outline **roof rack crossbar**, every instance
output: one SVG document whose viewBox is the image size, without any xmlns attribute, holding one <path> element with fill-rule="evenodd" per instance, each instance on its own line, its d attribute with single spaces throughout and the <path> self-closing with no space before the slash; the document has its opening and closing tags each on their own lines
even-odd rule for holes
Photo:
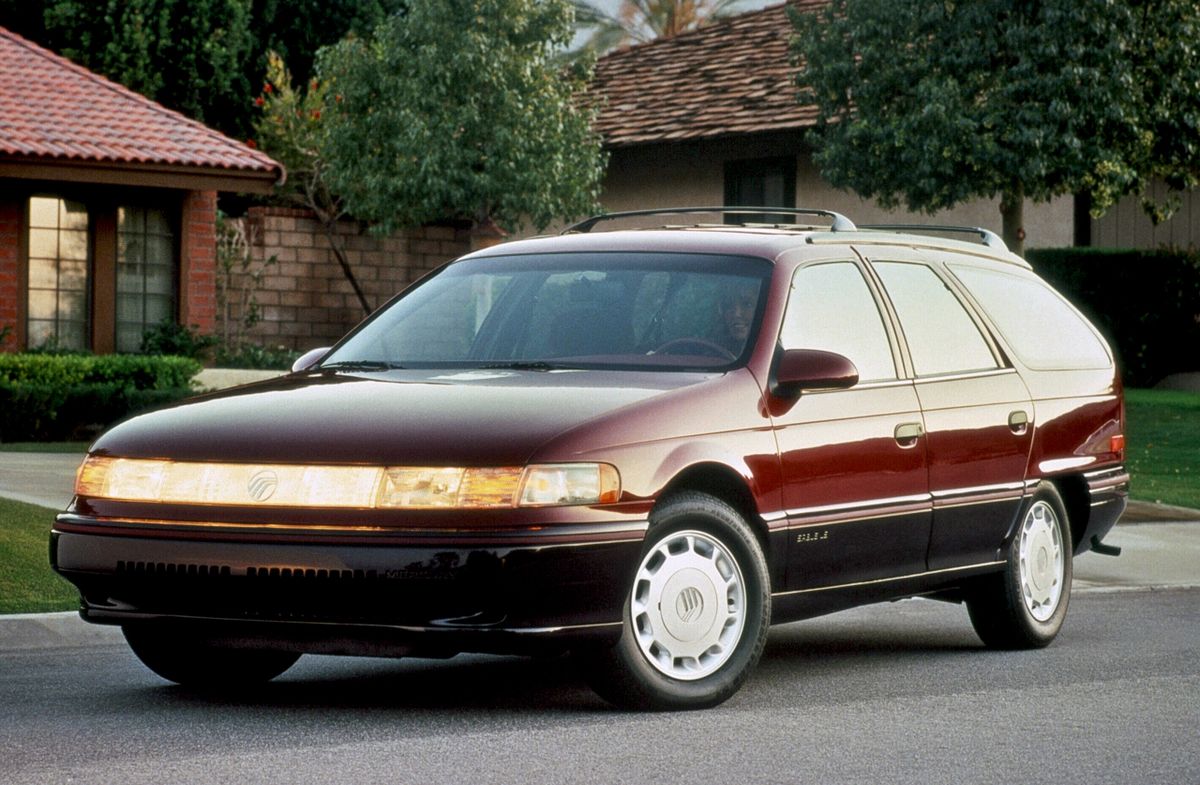
<svg viewBox="0 0 1200 785">
<path fill-rule="evenodd" d="M 861 226 L 860 229 L 892 231 L 915 233 L 954 233 L 975 235 L 985 246 L 1005 251 L 1009 250 L 1006 244 L 1000 237 L 990 230 L 979 227 L 944 225 L 907 224 L 871 224 Z"/>
<path fill-rule="evenodd" d="M 832 211 L 820 209 L 744 206 L 734 207 L 704 207 L 664 208 L 617 212 L 593 216 L 564 229 L 561 234 L 576 233 L 587 233 L 600 222 L 625 218 L 656 215 L 702 213 L 719 213 L 725 215 L 802 215 L 826 217 L 832 220 L 831 231 L 857 231 L 855 224 L 842 214 Z"/>
</svg>

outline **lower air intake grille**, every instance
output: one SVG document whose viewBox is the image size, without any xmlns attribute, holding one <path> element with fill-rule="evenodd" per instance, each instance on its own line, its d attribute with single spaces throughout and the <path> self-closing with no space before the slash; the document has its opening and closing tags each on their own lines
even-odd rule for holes
<svg viewBox="0 0 1200 785">
<path fill-rule="evenodd" d="M 229 565 L 217 565 L 153 562 L 118 561 L 116 571 L 120 575 L 146 577 L 228 578 L 235 575 Z M 321 581 L 350 581 L 377 580 L 380 576 L 376 570 L 350 570 L 252 566 L 245 568 L 245 577 L 256 580 Z"/>
<path fill-rule="evenodd" d="M 125 575 L 154 576 L 205 577 L 231 577 L 231 567 L 222 565 L 176 564 L 176 563 L 117 561 L 117 573 Z"/>
</svg>

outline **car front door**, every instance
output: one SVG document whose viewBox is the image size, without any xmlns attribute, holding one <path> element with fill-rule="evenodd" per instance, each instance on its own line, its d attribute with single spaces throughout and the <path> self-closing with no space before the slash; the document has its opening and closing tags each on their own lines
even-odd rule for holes
<svg viewBox="0 0 1200 785">
<path fill-rule="evenodd" d="M 811 263 L 795 271 L 779 340 L 783 349 L 820 349 L 845 355 L 858 367 L 860 382 L 848 390 L 808 391 L 772 412 L 782 463 L 789 546 L 786 585 L 791 592 L 819 589 L 924 572 L 931 522 L 922 416 L 914 384 L 904 376 L 889 321 L 881 314 L 879 292 L 858 260 Z"/>
</svg>

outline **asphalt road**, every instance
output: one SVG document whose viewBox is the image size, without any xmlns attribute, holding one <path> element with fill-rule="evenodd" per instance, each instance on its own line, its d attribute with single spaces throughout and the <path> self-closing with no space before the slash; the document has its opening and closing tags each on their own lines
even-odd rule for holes
<svg viewBox="0 0 1200 785">
<path fill-rule="evenodd" d="M 590 693 L 567 661 L 465 656 L 446 661 L 344 659 L 308 656 L 284 676 L 255 693 L 220 699 L 168 685 L 144 670 L 122 646 L 107 644 L 0 651 L 0 782 L 5 783 L 430 783 L 885 783 L 1200 783 L 1200 589 L 1082 593 L 1073 597 L 1066 628 L 1051 648 L 1032 652 L 991 652 L 981 648 L 961 607 L 920 600 L 870 607 L 774 629 L 757 673 L 737 696 L 717 709 L 688 714 L 627 714 L 610 709 Z"/>
</svg>

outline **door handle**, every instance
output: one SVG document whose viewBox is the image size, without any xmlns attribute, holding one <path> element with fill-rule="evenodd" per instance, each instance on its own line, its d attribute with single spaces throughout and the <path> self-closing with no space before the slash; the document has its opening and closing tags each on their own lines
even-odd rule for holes
<svg viewBox="0 0 1200 785">
<path fill-rule="evenodd" d="M 1014 434 L 1021 435 L 1027 431 L 1029 422 L 1028 414 L 1023 410 L 1017 410 L 1010 413 L 1008 420 L 1008 425 L 1010 429 Z"/>
<path fill-rule="evenodd" d="M 896 426 L 894 432 L 894 437 L 896 441 L 900 446 L 905 448 L 914 446 L 919 438 L 924 434 L 923 424 L 919 423 L 903 423 Z"/>
</svg>

